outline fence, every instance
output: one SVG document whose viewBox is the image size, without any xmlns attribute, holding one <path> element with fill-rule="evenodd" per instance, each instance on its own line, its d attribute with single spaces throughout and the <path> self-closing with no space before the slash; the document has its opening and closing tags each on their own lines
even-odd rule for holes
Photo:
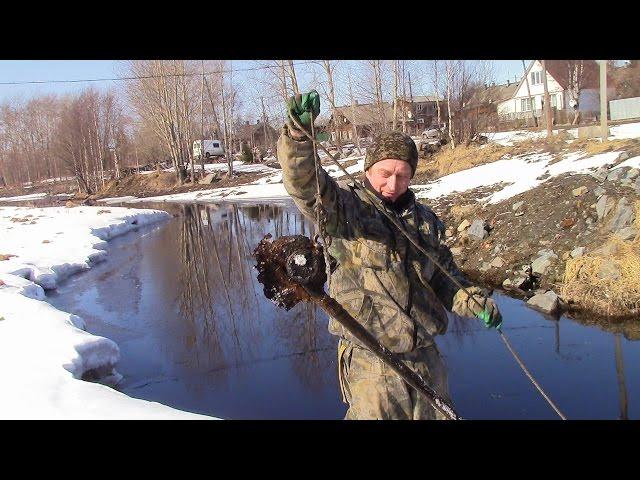
<svg viewBox="0 0 640 480">
<path fill-rule="evenodd" d="M 617 120 L 623 120 L 636 118 L 640 118 L 640 97 L 636 97 L 630 98 L 609 101 L 610 114 L 610 118 L 612 121 Z"/>
</svg>

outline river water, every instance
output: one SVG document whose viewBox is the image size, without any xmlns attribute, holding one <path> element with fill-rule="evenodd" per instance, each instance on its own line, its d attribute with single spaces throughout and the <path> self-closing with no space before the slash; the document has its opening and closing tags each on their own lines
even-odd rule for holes
<svg viewBox="0 0 640 480">
<path fill-rule="evenodd" d="M 267 232 L 274 236 L 312 233 L 313 226 L 291 204 L 242 206 L 233 204 L 205 205 L 149 204 L 175 214 L 172 220 L 109 241 L 109 258 L 87 272 L 75 275 L 48 296 L 55 307 L 84 317 L 89 332 L 113 339 L 120 346 L 121 359 L 117 370 L 125 376 L 118 389 L 133 397 L 155 401 L 180 409 L 231 419 L 340 419 L 347 410 L 341 400 L 336 371 L 336 339 L 327 332 L 327 316 L 314 306 L 299 304 L 287 313 L 266 299 L 257 280 L 252 251 Z M 494 293 L 505 319 L 503 330 L 540 384 L 569 419 L 640 418 L 640 343 L 620 328 L 618 334 L 566 318 L 552 319 L 526 307 L 522 301 Z M 474 321 L 456 322 L 437 341 L 448 368 L 451 395 L 458 413 L 468 419 L 553 419 L 557 416 L 525 376 L 495 331 L 486 329 Z"/>
</svg>

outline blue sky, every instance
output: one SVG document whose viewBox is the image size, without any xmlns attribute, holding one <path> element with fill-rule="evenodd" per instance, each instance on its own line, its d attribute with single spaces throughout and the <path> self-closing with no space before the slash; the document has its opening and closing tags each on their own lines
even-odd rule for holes
<svg viewBox="0 0 640 480">
<path fill-rule="evenodd" d="M 91 60 L 13 60 L 9 61 L 0 61 L 0 103 L 15 97 L 29 98 L 36 95 L 51 93 L 63 94 L 77 92 L 89 86 L 99 89 L 117 88 L 123 86 L 124 82 L 115 81 L 71 83 L 57 83 L 30 85 L 1 85 L 2 82 L 36 81 L 51 80 L 72 80 L 119 77 L 126 74 L 126 68 L 123 61 Z M 522 60 L 495 60 L 494 65 L 495 81 L 500 83 L 520 77 L 522 73 Z M 255 76 L 254 72 L 248 73 L 240 72 L 234 75 L 234 81 L 248 86 Z M 245 68 L 255 66 L 255 62 L 249 60 L 233 61 L 233 68 Z M 311 81 L 310 76 L 300 80 L 301 88 L 305 88 L 304 84 Z M 430 92 L 418 91 L 413 94 L 425 94 Z"/>
</svg>

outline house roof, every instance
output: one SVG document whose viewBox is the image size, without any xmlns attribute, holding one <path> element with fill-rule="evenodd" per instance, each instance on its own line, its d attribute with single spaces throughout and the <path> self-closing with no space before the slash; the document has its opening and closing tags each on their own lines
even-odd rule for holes
<svg viewBox="0 0 640 480">
<path fill-rule="evenodd" d="M 583 69 L 582 78 L 582 88 L 599 88 L 599 65 L 593 60 L 584 60 L 574 61 L 570 64 L 568 60 L 546 60 L 545 63 L 547 72 L 558 82 L 563 89 L 567 89 L 568 87 L 570 66 L 582 62 Z"/>
<path fill-rule="evenodd" d="M 240 139 L 245 140 L 251 139 L 252 135 L 256 133 L 262 134 L 264 124 L 261 121 L 260 123 L 244 124 L 236 126 L 236 138 Z M 266 126 L 269 131 L 273 134 L 277 133 L 267 122 Z"/>
<path fill-rule="evenodd" d="M 569 60 L 545 60 L 545 64 L 547 72 L 561 87 L 564 91 L 567 89 L 569 81 Z M 582 88 L 599 88 L 599 65 L 593 60 L 582 60 L 584 68 L 583 79 L 583 84 Z M 541 60 L 532 60 L 528 66 L 518 85 L 517 91 L 524 82 L 535 62 Z M 574 60 L 573 63 L 578 62 Z"/>
<path fill-rule="evenodd" d="M 378 107 L 374 104 L 357 104 L 352 107 L 351 105 L 346 106 L 336 107 L 336 112 L 347 118 L 350 123 L 354 123 L 354 116 L 355 118 L 355 123 L 359 125 L 369 125 L 376 124 L 380 121 L 379 116 Z M 383 102 L 385 118 L 387 122 L 392 121 L 393 117 L 393 106 L 387 102 Z"/>
<path fill-rule="evenodd" d="M 410 102 L 412 99 L 414 103 L 417 103 L 436 102 L 436 100 L 439 100 L 441 102 L 445 100 L 441 98 L 436 99 L 438 98 L 434 95 L 417 95 L 410 98 L 406 96 L 403 100 Z"/>
<path fill-rule="evenodd" d="M 465 108 L 470 108 L 482 105 L 491 104 L 496 104 L 512 98 L 518 88 L 519 84 L 517 83 L 510 83 L 502 85 L 480 86 L 473 93 L 471 97 L 465 106 Z"/>
</svg>

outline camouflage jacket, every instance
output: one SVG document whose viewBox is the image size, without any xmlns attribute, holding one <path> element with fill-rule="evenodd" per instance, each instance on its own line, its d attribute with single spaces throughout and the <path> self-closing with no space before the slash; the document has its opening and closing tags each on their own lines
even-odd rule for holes
<svg viewBox="0 0 640 480">
<path fill-rule="evenodd" d="M 331 278 L 330 295 L 336 300 L 387 348 L 396 353 L 406 353 L 417 347 L 433 344 L 433 337 L 446 331 L 448 321 L 445 309 L 467 316 L 471 314 L 460 302 L 454 302 L 458 288 L 434 263 L 418 252 L 402 233 L 372 205 L 371 200 L 353 183 L 343 188 L 321 168 L 319 180 L 322 202 L 327 214 L 326 231 L 333 238 L 328 252 L 337 260 L 338 265 Z M 302 213 L 316 221 L 314 206 L 317 189 L 312 141 L 296 141 L 289 137 L 285 125 L 277 145 L 277 156 L 283 171 L 284 186 Z M 410 198 L 401 212 L 396 214 L 409 232 L 418 239 L 426 250 L 432 252 L 439 262 L 465 286 L 470 284 L 459 271 L 452 257 L 451 251 L 444 243 L 444 225 L 430 208 L 416 201 L 413 192 L 409 191 Z M 336 320 L 330 318 L 329 331 L 350 341 L 358 343 Z"/>
</svg>

